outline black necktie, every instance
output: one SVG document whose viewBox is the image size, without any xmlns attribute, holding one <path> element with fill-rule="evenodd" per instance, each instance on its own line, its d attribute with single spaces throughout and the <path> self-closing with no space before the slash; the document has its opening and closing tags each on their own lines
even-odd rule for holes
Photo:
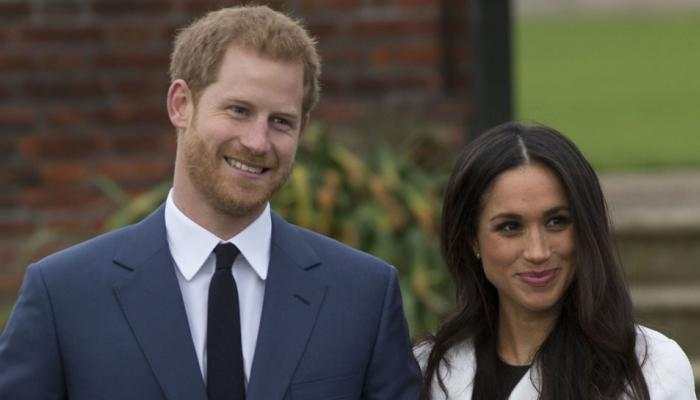
<svg viewBox="0 0 700 400">
<path fill-rule="evenodd" d="M 217 246 L 214 250 L 216 257 L 216 269 L 210 284 L 208 302 L 207 343 L 207 390 L 209 400 L 245 400 L 245 391 L 238 295 L 236 285 L 232 275 L 232 265 L 239 252 L 236 246 L 230 243 L 224 243 Z"/>
</svg>

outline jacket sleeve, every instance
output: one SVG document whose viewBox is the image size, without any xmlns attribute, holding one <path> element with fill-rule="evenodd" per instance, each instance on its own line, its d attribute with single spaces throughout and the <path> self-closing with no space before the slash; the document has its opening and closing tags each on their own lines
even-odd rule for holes
<svg viewBox="0 0 700 400">
<path fill-rule="evenodd" d="M 385 295 L 377 337 L 373 348 L 372 359 L 368 368 L 363 391 L 363 399 L 370 400 L 418 400 L 421 381 L 421 376 L 419 367 L 413 355 L 409 334 L 402 306 L 401 294 L 395 269 L 392 267 Z"/>
<path fill-rule="evenodd" d="M 43 279 L 40 268 L 35 265 L 28 268 L 17 301 L 3 332 L 0 336 L 0 399 L 25 400 L 51 400 L 66 399 L 65 387 L 59 349 L 50 297 Z"/>
</svg>

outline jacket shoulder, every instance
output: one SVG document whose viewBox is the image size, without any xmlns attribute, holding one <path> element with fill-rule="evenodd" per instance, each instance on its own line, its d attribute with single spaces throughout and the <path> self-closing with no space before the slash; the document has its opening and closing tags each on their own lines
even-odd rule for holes
<svg viewBox="0 0 700 400">
<path fill-rule="evenodd" d="M 48 256 L 34 264 L 45 274 L 56 274 L 85 272 L 88 267 L 91 271 L 98 266 L 112 265 L 117 253 L 128 258 L 139 257 L 143 258 L 154 252 L 167 243 L 163 213 L 164 205 L 159 208 L 138 223 L 108 232 Z"/>
<path fill-rule="evenodd" d="M 450 368 L 455 367 L 459 370 L 463 369 L 462 366 L 469 365 L 475 361 L 474 348 L 471 339 L 467 339 L 460 342 L 448 349 L 441 363 L 441 368 Z M 422 370 L 424 370 L 433 347 L 433 342 L 430 340 L 426 340 L 417 344 L 413 349 L 414 355 L 418 361 Z"/>
<path fill-rule="evenodd" d="M 695 399 L 694 376 L 689 359 L 677 342 L 661 333 L 652 329 L 642 326 L 637 326 L 637 341 L 636 345 L 637 355 L 642 367 L 642 371 L 650 391 L 650 398 L 681 400 Z"/>
<path fill-rule="evenodd" d="M 645 358 L 652 359 L 668 359 L 676 361 L 687 359 L 687 357 L 682 349 L 676 341 L 653 329 L 642 326 L 637 326 L 637 353 L 641 360 Z"/>
<path fill-rule="evenodd" d="M 396 273 L 396 269 L 384 261 L 377 257 L 349 246 L 329 237 L 313 231 L 292 224 L 293 227 L 304 240 L 316 253 L 323 262 L 333 260 L 331 264 L 342 268 L 351 266 L 356 271 L 362 271 L 366 273 L 388 275 Z"/>
<path fill-rule="evenodd" d="M 89 265 L 93 265 L 102 263 L 106 260 L 111 261 L 114 257 L 117 248 L 128 239 L 129 233 L 133 226 L 132 225 L 102 234 L 49 255 L 34 263 L 33 267 L 41 270 L 43 274 L 60 274 Z"/>
</svg>

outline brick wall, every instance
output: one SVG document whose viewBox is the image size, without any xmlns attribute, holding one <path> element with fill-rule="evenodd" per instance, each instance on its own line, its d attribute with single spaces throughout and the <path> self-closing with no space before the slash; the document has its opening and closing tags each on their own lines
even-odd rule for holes
<svg viewBox="0 0 700 400">
<path fill-rule="evenodd" d="M 113 205 L 94 182 L 99 175 L 108 177 L 132 194 L 170 177 L 175 146 L 174 134 L 168 122 L 164 104 L 168 84 L 167 68 L 170 43 L 175 29 L 208 10 L 241 2 L 192 0 L 4 0 L 0 2 L 0 184 L 0 280 L 0 291 L 14 287 L 25 263 L 19 250 L 27 248 L 27 240 L 38 230 L 47 228 L 61 231 L 61 243 L 31 251 L 30 259 L 96 232 Z M 322 103 L 314 117 L 334 129 L 426 121 L 456 136 L 463 125 L 468 104 L 466 13 L 464 0 L 292 0 L 268 2 L 273 8 L 289 11 L 305 20 L 310 31 L 318 37 L 324 64 Z M 365 132 L 370 140 L 377 132 Z"/>
</svg>

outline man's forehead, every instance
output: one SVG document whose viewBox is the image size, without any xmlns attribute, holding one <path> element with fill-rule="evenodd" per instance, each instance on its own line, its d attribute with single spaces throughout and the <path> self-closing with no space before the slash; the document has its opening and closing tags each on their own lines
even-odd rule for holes
<svg viewBox="0 0 700 400">
<path fill-rule="evenodd" d="M 228 57 L 245 57 L 256 58 L 276 63 L 289 65 L 296 64 L 303 66 L 303 60 L 300 55 L 283 52 L 276 52 L 266 47 L 262 47 L 251 45 L 236 43 L 232 43 L 228 45 L 223 53 L 220 64 Z"/>
<path fill-rule="evenodd" d="M 300 63 L 279 61 L 268 58 L 262 57 L 257 52 L 239 48 L 230 48 L 220 66 L 216 80 L 209 85 L 205 90 L 213 100 L 227 102 L 242 102 L 263 103 L 274 108 L 283 108 L 285 113 L 300 114 L 304 95 L 303 67 Z"/>
</svg>

